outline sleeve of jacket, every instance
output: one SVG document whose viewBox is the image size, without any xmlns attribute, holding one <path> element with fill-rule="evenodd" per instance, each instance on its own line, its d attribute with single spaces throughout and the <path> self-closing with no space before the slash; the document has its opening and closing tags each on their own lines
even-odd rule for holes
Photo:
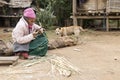
<svg viewBox="0 0 120 80">
<path fill-rule="evenodd" d="M 28 43 L 35 38 L 33 37 L 32 33 L 30 34 L 24 35 L 28 32 L 25 31 L 27 31 L 25 27 L 24 27 L 19 26 L 15 28 L 12 33 L 12 36 L 14 40 L 14 42 L 16 42 L 20 44 Z"/>
<path fill-rule="evenodd" d="M 42 27 L 36 24 L 33 25 L 35 28 L 36 29 L 42 28 Z"/>
</svg>

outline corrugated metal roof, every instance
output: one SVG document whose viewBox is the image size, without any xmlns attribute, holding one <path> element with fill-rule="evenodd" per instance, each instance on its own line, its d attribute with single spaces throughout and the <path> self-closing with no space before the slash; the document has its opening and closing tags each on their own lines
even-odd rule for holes
<svg viewBox="0 0 120 80">
<path fill-rule="evenodd" d="M 30 7 L 30 6 L 32 2 L 32 0 L 10 0 L 11 6 L 10 7 L 14 8 L 18 8 L 23 7 L 21 8 L 29 7 Z"/>
<path fill-rule="evenodd" d="M 6 4 L 10 4 L 6 2 L 7 1 L 1 0 L 0 1 L 0 7 L 4 6 Z"/>
</svg>

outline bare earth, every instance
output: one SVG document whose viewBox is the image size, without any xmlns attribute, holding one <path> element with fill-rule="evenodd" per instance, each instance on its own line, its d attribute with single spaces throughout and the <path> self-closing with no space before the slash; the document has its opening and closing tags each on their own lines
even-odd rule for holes
<svg viewBox="0 0 120 80">
<path fill-rule="evenodd" d="M 42 61 L 29 67 L 24 67 L 19 65 L 20 63 L 24 63 L 29 60 L 19 60 L 19 64 L 13 67 L 5 66 L 0 66 L 0 80 L 120 80 L 120 41 L 120 32 L 118 31 L 105 32 L 101 31 L 94 31 L 88 30 L 88 31 L 81 33 L 79 44 L 75 46 L 63 48 L 51 50 L 49 50 L 47 54 L 48 56 L 51 55 L 62 56 L 65 58 L 72 64 L 78 68 L 79 68 L 80 72 L 80 74 L 75 73 L 70 76 L 71 77 L 66 77 L 62 76 L 57 73 L 56 74 L 52 74 L 51 64 L 45 60 Z"/>
</svg>

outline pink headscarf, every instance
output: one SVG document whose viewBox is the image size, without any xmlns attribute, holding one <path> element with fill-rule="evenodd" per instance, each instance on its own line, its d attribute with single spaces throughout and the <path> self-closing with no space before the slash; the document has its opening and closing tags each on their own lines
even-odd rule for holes
<svg viewBox="0 0 120 80">
<path fill-rule="evenodd" d="M 26 17 L 32 18 L 36 18 L 36 15 L 33 9 L 31 8 L 27 8 L 26 10 L 25 8 L 23 15 Z"/>
</svg>

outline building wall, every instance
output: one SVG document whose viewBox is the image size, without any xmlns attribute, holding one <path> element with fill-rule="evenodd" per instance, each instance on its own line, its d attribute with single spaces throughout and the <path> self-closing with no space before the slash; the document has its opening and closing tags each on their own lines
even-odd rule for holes
<svg viewBox="0 0 120 80">
<path fill-rule="evenodd" d="M 98 11 L 103 10 L 101 9 L 106 9 L 107 12 L 120 12 L 120 0 L 77 0 L 77 8 L 88 11 L 90 11 L 90 10 L 94 12 L 95 10 Z"/>
</svg>

